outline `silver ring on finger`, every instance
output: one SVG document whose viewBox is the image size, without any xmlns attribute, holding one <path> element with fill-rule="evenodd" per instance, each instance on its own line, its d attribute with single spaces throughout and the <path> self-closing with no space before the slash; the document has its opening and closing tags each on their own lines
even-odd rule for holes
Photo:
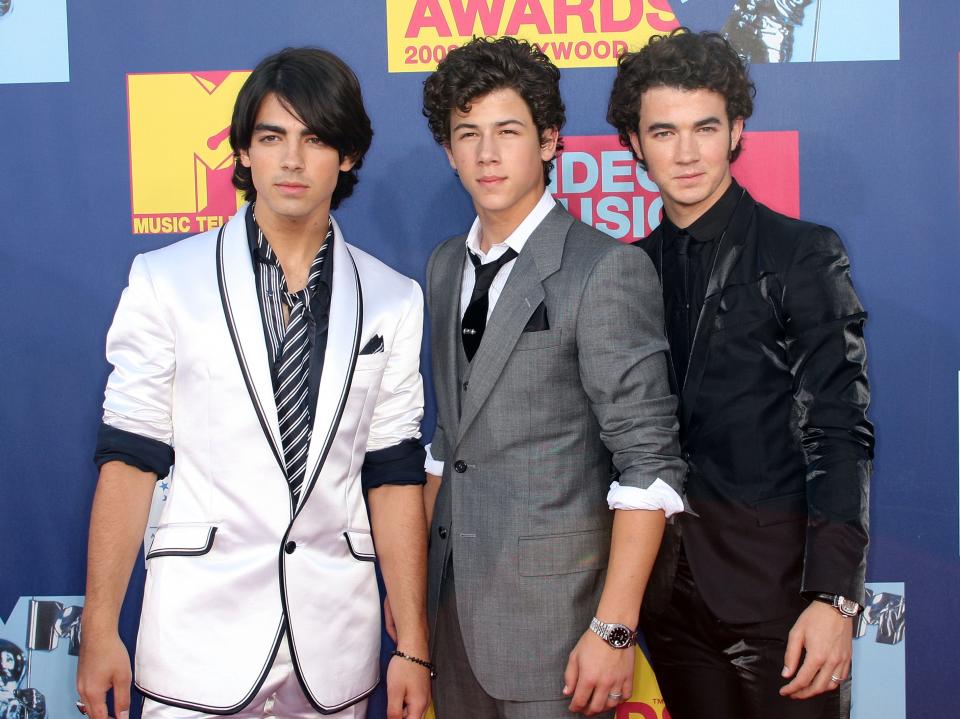
<svg viewBox="0 0 960 719">
<path fill-rule="evenodd" d="M 830 678 L 833 683 L 837 683 L 838 684 L 843 682 L 842 678 L 834 674 L 832 674 Z"/>
<path fill-rule="evenodd" d="M 87 715 L 87 709 L 85 703 L 79 700 L 74 703 L 79 713 L 83 715 Z"/>
<path fill-rule="evenodd" d="M 620 692 L 609 692 L 607 696 L 610 700 L 618 701 L 623 698 L 623 694 Z"/>
</svg>

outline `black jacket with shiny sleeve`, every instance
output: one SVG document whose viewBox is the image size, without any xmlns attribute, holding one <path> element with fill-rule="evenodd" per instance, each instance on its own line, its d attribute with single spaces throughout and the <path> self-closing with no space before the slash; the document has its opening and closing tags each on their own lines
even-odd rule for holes
<svg viewBox="0 0 960 719">
<path fill-rule="evenodd" d="M 851 284 L 849 260 L 840 238 L 831 229 L 785 217 L 758 203 L 744 192 L 717 250 L 690 355 L 687 376 L 679 380 L 682 450 L 690 468 L 685 492 L 695 514 L 683 514 L 667 530 L 645 601 L 645 611 L 652 617 L 668 603 L 681 539 L 697 586 L 707 604 L 720 619 L 733 623 L 765 621 L 803 610 L 806 592 L 832 592 L 864 603 L 864 579 L 868 538 L 868 489 L 874 442 L 873 427 L 866 417 L 869 398 L 863 328 L 867 316 Z M 659 229 L 637 244 L 662 268 L 662 235 Z"/>
</svg>

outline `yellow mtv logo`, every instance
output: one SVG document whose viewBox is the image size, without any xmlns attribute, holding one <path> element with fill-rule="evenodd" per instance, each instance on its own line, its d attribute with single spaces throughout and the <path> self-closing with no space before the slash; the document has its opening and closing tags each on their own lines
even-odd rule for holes
<svg viewBox="0 0 960 719">
<path fill-rule="evenodd" d="M 133 74 L 127 76 L 133 233 L 196 232 L 218 226 L 236 211 L 241 201 L 230 180 L 234 161 L 229 144 L 229 126 L 235 99 L 249 71 L 223 71 L 219 72 Z"/>
</svg>

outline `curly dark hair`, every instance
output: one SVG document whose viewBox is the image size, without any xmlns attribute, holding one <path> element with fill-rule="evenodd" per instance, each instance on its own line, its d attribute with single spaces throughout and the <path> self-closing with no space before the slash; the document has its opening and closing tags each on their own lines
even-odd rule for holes
<svg viewBox="0 0 960 719">
<path fill-rule="evenodd" d="M 693 33 L 686 27 L 674 29 L 669 35 L 654 35 L 645 47 L 638 51 L 624 54 L 618 59 L 618 69 L 611 93 L 606 120 L 616 128 L 622 145 L 632 149 L 629 134 L 638 130 L 641 99 L 644 92 L 655 87 L 672 87 L 690 90 L 707 89 L 718 93 L 725 98 L 727 115 L 730 122 L 738 118 L 745 120 L 752 115 L 755 86 L 749 78 L 746 66 L 732 46 L 722 35 L 712 32 Z M 731 161 L 736 160 L 741 150 L 742 139 L 731 153 Z M 641 159 L 637 158 L 643 168 L 647 168 Z"/>
<path fill-rule="evenodd" d="M 264 99 L 271 93 L 324 143 L 338 151 L 341 161 L 348 157 L 354 162 L 350 171 L 341 171 L 331 199 L 331 208 L 335 209 L 343 199 L 350 196 L 358 180 L 357 172 L 372 141 L 373 131 L 364 107 L 359 83 L 353 71 L 337 56 L 327 51 L 313 48 L 288 48 L 262 60 L 243 84 L 235 103 L 230 130 L 230 142 L 235 158 L 232 182 L 248 202 L 256 201 L 256 193 L 250 169 L 242 165 L 239 154 L 250 147 L 258 111 Z"/>
<path fill-rule="evenodd" d="M 497 90 L 514 89 L 528 105 L 540 138 L 547 130 L 555 128 L 559 132 L 565 122 L 565 109 L 559 89 L 560 71 L 544 53 L 526 41 L 505 36 L 500 38 L 474 37 L 469 43 L 450 51 L 424 83 L 423 110 L 433 136 L 438 144 L 450 146 L 451 114 L 455 109 L 465 113 L 470 112 L 471 103 Z M 543 162 L 544 182 L 549 184 L 553 164 L 551 160 Z M 556 150 L 557 154 L 563 150 L 563 139 L 558 139 Z"/>
</svg>

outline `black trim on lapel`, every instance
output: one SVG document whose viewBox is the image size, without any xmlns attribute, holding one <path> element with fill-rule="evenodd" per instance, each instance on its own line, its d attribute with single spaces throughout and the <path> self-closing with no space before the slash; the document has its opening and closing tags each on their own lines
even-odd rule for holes
<svg viewBox="0 0 960 719">
<path fill-rule="evenodd" d="M 748 228 L 753 218 L 756 203 L 744 189 L 728 226 L 719 239 L 716 254 L 707 287 L 704 302 L 698 321 L 690 353 L 686 375 L 682 386 L 681 403 L 682 408 L 681 427 L 689 428 L 695 400 L 699 391 L 709 352 L 709 339 L 713 331 L 713 321 L 719 306 L 723 289 L 740 257 Z"/>
<path fill-rule="evenodd" d="M 265 437 L 279 466 L 284 477 L 286 477 L 286 469 L 282 452 L 275 441 L 267 420 L 261 401 L 254 385 L 248 365 L 240 342 L 226 285 L 224 273 L 224 235 L 227 225 L 223 225 L 218 234 L 216 253 L 217 259 L 217 278 L 221 301 L 228 329 L 240 367 L 243 378 Z"/>
<path fill-rule="evenodd" d="M 280 544 L 279 560 L 280 590 L 284 617 L 288 617 L 288 602 L 286 588 L 285 557 L 284 549 L 297 517 L 306 505 L 319 476 L 343 415 L 349 394 L 360 346 L 363 317 L 363 293 L 358 269 L 349 252 L 349 248 L 344 242 L 344 248 L 351 259 L 356 285 L 357 310 L 350 364 L 343 383 L 337 410 L 333 420 L 330 425 L 308 485 L 300 500 L 293 517 Z M 376 681 L 368 690 L 335 706 L 326 706 L 320 703 L 312 693 L 303 675 L 299 662 L 292 626 L 288 626 L 287 639 L 295 674 L 310 704 L 323 715 L 334 714 L 361 701 L 373 693 L 380 681 L 379 671 Z M 331 312 L 336 310 L 331 305 Z"/>
<path fill-rule="evenodd" d="M 344 379 L 336 413 L 329 427 L 312 474 L 296 509 L 291 525 L 305 505 L 315 485 L 340 424 L 352 384 L 353 377 L 359 351 L 363 318 L 363 297 L 359 274 L 355 262 L 353 262 L 353 269 L 356 282 L 357 313 L 354 329 L 353 347 L 349 367 Z M 344 247 L 349 255 L 349 249 L 344 243 Z M 331 312 L 336 310 L 331 306 Z"/>
</svg>

